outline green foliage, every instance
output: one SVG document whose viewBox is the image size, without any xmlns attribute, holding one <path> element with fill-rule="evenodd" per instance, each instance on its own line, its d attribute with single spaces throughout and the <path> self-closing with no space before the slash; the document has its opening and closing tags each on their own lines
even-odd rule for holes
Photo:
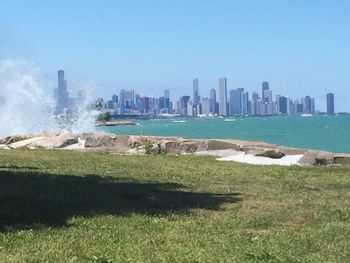
<svg viewBox="0 0 350 263">
<path fill-rule="evenodd" d="M 111 114 L 108 110 L 107 112 L 103 112 L 99 114 L 97 119 L 98 121 L 107 122 L 111 120 L 112 118 Z"/>
<path fill-rule="evenodd" d="M 348 262 L 350 242 L 350 166 L 312 168 L 246 165 L 230 162 L 217 162 L 214 158 L 191 155 L 181 156 L 152 155 L 146 156 L 119 156 L 100 153 L 39 150 L 0 150 L 0 262 Z"/>
</svg>

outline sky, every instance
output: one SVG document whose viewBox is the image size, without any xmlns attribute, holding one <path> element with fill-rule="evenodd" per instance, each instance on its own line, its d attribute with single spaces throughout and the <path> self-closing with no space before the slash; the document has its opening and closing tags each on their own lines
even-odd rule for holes
<svg viewBox="0 0 350 263">
<path fill-rule="evenodd" d="M 164 89 L 170 89 L 172 99 L 184 95 L 192 95 L 192 80 L 198 77 L 200 96 L 205 97 L 209 96 L 209 89 L 218 87 L 218 78 L 227 76 L 228 90 L 243 87 L 248 91 L 261 91 L 261 83 L 268 80 L 274 95 L 282 95 L 299 98 L 308 94 L 316 99 L 316 108 L 325 111 L 325 93 L 334 92 L 337 111 L 350 111 L 350 1 L 327 0 L 275 0 L 247 0 L 243 1 L 233 0 L 94 0 L 34 0 L 0 0 L 0 59 L 26 60 L 34 63 L 43 74 L 51 78 L 54 86 L 58 69 L 65 69 L 68 88 L 81 87 L 93 82 L 98 95 L 107 99 L 114 94 L 118 94 L 120 89 L 132 89 L 144 95 L 162 96 Z"/>
</svg>

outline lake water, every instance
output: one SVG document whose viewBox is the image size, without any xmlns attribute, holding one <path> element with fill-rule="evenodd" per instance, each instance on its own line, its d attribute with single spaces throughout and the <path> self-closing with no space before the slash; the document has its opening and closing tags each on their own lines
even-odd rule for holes
<svg viewBox="0 0 350 263">
<path fill-rule="evenodd" d="M 323 116 L 301 117 L 283 117 L 231 118 L 194 119 L 190 118 L 179 119 L 167 119 L 137 120 L 138 125 L 134 126 L 100 127 L 98 129 L 117 134 L 144 135 L 169 136 L 179 136 L 187 138 L 218 138 L 233 139 L 256 140 L 290 146 L 338 152 L 345 152 L 350 153 L 350 116 Z"/>
</svg>

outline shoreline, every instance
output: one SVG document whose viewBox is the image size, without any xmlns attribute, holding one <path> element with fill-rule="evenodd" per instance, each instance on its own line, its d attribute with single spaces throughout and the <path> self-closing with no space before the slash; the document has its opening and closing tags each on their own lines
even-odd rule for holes
<svg viewBox="0 0 350 263">
<path fill-rule="evenodd" d="M 34 135 L 32 134 L 9 136 L 5 138 L 0 138 L 0 149 L 7 149 L 7 150 L 24 148 L 29 149 L 53 149 L 68 150 L 91 151 L 100 151 L 115 154 L 133 155 L 164 154 L 170 154 L 174 155 L 183 154 L 190 154 L 216 156 L 218 161 L 232 161 L 251 164 L 268 165 L 300 165 L 305 166 L 350 164 L 350 154 L 344 153 L 336 153 L 316 150 L 291 147 L 258 141 L 251 141 L 228 139 L 187 139 L 178 137 L 119 135 L 103 132 L 74 133 L 64 130 L 58 133 L 46 132 Z"/>
</svg>

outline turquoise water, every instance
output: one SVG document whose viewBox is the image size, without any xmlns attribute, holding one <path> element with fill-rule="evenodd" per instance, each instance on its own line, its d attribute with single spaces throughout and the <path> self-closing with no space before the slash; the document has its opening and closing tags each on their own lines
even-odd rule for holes
<svg viewBox="0 0 350 263">
<path fill-rule="evenodd" d="M 311 117 L 283 117 L 235 118 L 235 121 L 226 121 L 222 118 L 208 119 L 179 119 L 151 120 L 137 121 L 139 125 L 135 126 L 101 127 L 97 129 L 119 134 L 146 135 L 169 136 L 181 136 L 187 138 L 225 138 L 249 140 L 256 140 L 290 146 L 331 151 L 336 152 L 345 152 L 350 153 L 350 116 L 315 116 Z M 181 120 L 185 122 L 177 122 Z"/>
</svg>

